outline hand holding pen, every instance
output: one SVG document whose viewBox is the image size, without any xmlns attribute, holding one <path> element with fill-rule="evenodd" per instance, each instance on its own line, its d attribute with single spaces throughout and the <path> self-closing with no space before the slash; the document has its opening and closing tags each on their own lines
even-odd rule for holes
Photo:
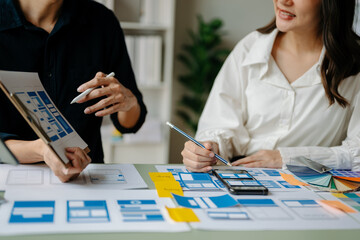
<svg viewBox="0 0 360 240">
<path fill-rule="evenodd" d="M 166 124 L 190 140 L 190 141 L 186 142 L 184 150 L 182 151 L 183 161 L 186 167 L 190 170 L 196 172 L 208 172 L 213 168 L 210 166 L 216 164 L 217 160 L 219 160 L 223 163 L 229 166 L 233 166 L 227 161 L 220 156 L 215 152 L 218 152 L 218 148 L 217 144 L 213 142 L 209 142 L 201 143 L 196 140 L 172 124 L 168 122 Z"/>
<path fill-rule="evenodd" d="M 93 99 L 102 98 L 95 104 L 91 106 L 86 107 L 84 111 L 85 114 L 90 114 L 95 113 L 96 116 L 100 117 L 112 114 L 120 111 L 125 112 L 129 111 L 132 108 L 137 105 L 137 99 L 131 91 L 125 87 L 114 77 L 114 73 L 107 75 L 99 71 L 94 78 L 78 87 L 77 91 L 82 93 L 78 97 L 74 98 L 74 100 L 70 103 L 83 103 Z"/>
<path fill-rule="evenodd" d="M 80 100 L 86 97 L 91 91 L 95 89 L 95 87 L 92 87 L 87 89 L 81 93 L 76 97 L 72 100 L 70 104 L 76 103 L 80 103 Z M 107 78 L 114 77 L 116 73 L 112 72 L 105 77 Z M 78 90 L 79 92 L 80 88 L 79 86 Z"/>
</svg>

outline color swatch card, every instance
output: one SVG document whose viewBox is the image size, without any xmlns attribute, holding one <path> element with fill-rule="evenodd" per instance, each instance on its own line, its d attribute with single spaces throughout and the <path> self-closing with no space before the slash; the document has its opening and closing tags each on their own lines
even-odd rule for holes
<svg viewBox="0 0 360 240">
<path fill-rule="evenodd" d="M 330 172 L 334 177 L 351 181 L 360 182 L 360 171 L 355 171 L 343 170 L 339 169 L 337 170 L 330 170 Z"/>
<path fill-rule="evenodd" d="M 80 190 L 41 190 L 35 191 L 30 188 L 20 190 L 7 190 L 5 196 L 7 201 L 0 206 L 0 236 L 13 235 L 36 234 L 75 233 L 112 232 L 172 232 L 189 231 L 188 224 L 181 222 L 174 222 L 168 215 L 166 208 L 176 208 L 174 202 L 169 198 L 159 198 L 155 190 Z"/>
<path fill-rule="evenodd" d="M 360 192 L 352 193 L 337 193 L 319 192 L 321 193 L 317 193 L 326 200 L 330 200 L 334 201 L 335 200 L 339 201 L 355 211 L 356 212 L 347 213 L 351 216 L 356 219 L 360 222 Z M 345 211 L 348 212 L 350 211 Z"/>
<path fill-rule="evenodd" d="M 360 187 L 360 172 L 356 172 L 344 170 L 332 170 L 324 173 L 320 173 L 308 167 L 304 166 L 287 165 L 288 169 L 295 175 L 302 180 L 307 183 L 320 188 L 323 190 L 334 192 L 349 192 L 358 190 Z"/>
</svg>

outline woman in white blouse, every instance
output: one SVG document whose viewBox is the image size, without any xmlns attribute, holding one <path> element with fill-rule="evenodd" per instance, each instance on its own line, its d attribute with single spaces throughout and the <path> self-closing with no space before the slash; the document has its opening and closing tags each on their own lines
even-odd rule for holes
<svg viewBox="0 0 360 240">
<path fill-rule="evenodd" d="M 208 172 L 216 162 L 213 152 L 218 153 L 227 160 L 240 155 L 247 156 L 232 163 L 246 167 L 263 167 L 278 168 L 285 167 L 295 156 L 304 156 L 330 167 L 360 170 L 360 53 L 359 36 L 352 30 L 355 8 L 355 0 L 273 0 L 276 18 L 270 24 L 250 34 L 240 41 L 227 59 L 217 77 L 199 122 L 196 138 L 204 143 L 207 149 L 200 148 L 190 141 L 186 142 L 182 154 L 184 163 L 190 171 Z"/>
</svg>

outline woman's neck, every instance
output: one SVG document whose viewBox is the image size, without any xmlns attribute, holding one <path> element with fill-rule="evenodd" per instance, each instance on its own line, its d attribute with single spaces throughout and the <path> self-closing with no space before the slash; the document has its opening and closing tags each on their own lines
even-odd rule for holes
<svg viewBox="0 0 360 240">
<path fill-rule="evenodd" d="M 49 33 L 51 32 L 55 25 L 58 19 L 60 14 L 60 10 L 64 0 L 18 0 L 18 3 L 27 21 L 38 27 L 43 29 Z"/>
<path fill-rule="evenodd" d="M 320 52 L 322 48 L 323 44 L 322 40 L 321 35 L 314 33 L 304 33 L 290 32 L 282 33 L 280 32 L 278 36 L 278 44 L 279 44 L 281 48 L 290 50 L 294 55 L 299 55 L 303 53 L 316 52 Z"/>
</svg>

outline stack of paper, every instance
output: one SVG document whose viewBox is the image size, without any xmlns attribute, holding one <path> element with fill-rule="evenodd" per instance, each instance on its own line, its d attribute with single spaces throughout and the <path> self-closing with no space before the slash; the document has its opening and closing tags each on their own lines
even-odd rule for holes
<svg viewBox="0 0 360 240">
<path fill-rule="evenodd" d="M 332 170 L 322 173 L 320 173 L 308 167 L 302 166 L 298 166 L 288 165 L 287 167 L 291 172 L 302 180 L 314 186 L 324 188 L 323 190 L 334 192 L 348 192 L 355 191 L 360 189 L 360 172 L 357 172 L 345 170 Z"/>
</svg>

